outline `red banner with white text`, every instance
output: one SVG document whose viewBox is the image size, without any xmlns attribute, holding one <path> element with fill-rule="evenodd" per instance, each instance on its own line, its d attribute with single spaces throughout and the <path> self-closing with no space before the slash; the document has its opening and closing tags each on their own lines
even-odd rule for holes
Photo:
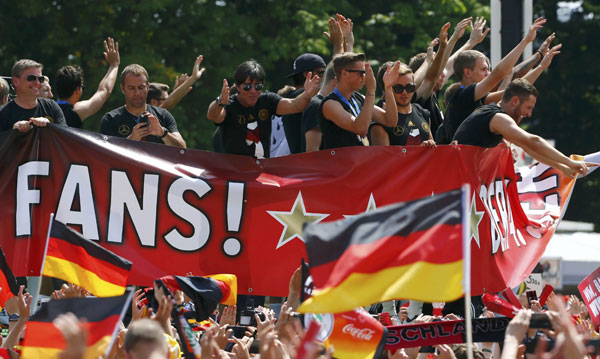
<svg viewBox="0 0 600 359">
<path fill-rule="evenodd" d="M 389 204 L 418 198 L 458 188 L 468 182 L 474 191 L 471 198 L 472 292 L 498 291 L 523 281 L 540 258 L 568 201 L 574 182 L 546 165 L 537 165 L 515 172 L 509 150 L 505 146 L 489 149 L 466 146 L 440 146 L 435 149 L 416 147 L 382 147 L 344 148 L 263 160 L 240 156 L 185 149 L 109 137 L 90 132 L 51 125 L 46 128 L 35 128 L 28 134 L 9 131 L 0 134 L 0 196 L 2 203 L 0 210 L 0 243 L 15 274 L 35 276 L 39 274 L 50 213 L 54 213 L 57 219 L 133 263 L 129 280 L 130 284 L 149 285 L 153 279 L 166 275 L 232 273 L 237 275 L 240 294 L 287 296 L 289 278 L 306 255 L 302 238 L 302 225 L 308 222 L 337 220 Z"/>
</svg>

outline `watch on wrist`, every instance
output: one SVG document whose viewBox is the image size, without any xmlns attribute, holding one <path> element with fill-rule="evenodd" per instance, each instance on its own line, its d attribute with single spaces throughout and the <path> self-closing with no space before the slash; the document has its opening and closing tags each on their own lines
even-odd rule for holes
<svg viewBox="0 0 600 359">
<path fill-rule="evenodd" d="M 9 316 L 9 321 L 11 322 L 15 322 L 19 320 L 20 316 L 18 314 L 14 313 Z"/>
<path fill-rule="evenodd" d="M 169 132 L 167 128 L 163 127 L 162 127 L 164 132 L 163 132 L 162 136 L 160 136 L 161 139 L 165 137 L 166 137 L 166 136 Z"/>
<path fill-rule="evenodd" d="M 221 102 L 220 96 L 218 96 L 215 101 L 216 101 L 217 105 L 221 107 L 223 107 L 227 105 L 222 103 Z"/>
</svg>

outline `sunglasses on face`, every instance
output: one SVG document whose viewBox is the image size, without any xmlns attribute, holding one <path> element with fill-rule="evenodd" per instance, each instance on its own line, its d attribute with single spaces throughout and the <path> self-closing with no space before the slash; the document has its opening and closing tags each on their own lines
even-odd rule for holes
<svg viewBox="0 0 600 359">
<path fill-rule="evenodd" d="M 362 76 L 366 74 L 366 71 L 364 70 L 347 69 L 344 69 L 348 72 L 355 73 L 359 73 L 361 77 Z"/>
<path fill-rule="evenodd" d="M 35 82 L 37 79 L 40 83 L 44 83 L 45 81 L 45 80 L 44 76 L 28 75 L 26 78 L 27 81 L 30 82 Z"/>
<path fill-rule="evenodd" d="M 392 88 L 396 94 L 401 94 L 405 89 L 407 93 L 412 93 L 414 92 L 416 88 L 415 84 L 410 83 L 406 85 L 403 85 L 399 84 L 392 86 Z"/>
<path fill-rule="evenodd" d="M 253 85 L 251 84 L 244 84 L 242 87 L 243 90 L 246 91 L 250 91 L 253 86 L 255 90 L 258 91 L 262 90 L 264 86 L 262 83 L 258 83 Z"/>
<path fill-rule="evenodd" d="M 314 75 L 321 77 L 323 77 L 323 76 L 325 72 L 325 70 L 317 70 L 319 71 L 314 71 L 313 74 Z"/>
</svg>

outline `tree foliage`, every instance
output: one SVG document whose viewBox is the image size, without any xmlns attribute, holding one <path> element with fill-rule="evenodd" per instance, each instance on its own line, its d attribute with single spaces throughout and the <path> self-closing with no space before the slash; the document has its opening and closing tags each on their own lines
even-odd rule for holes
<svg viewBox="0 0 600 359">
<path fill-rule="evenodd" d="M 331 56 L 331 46 L 321 32 L 327 31 L 327 18 L 339 12 L 353 19 L 357 50 L 365 52 L 374 65 L 393 59 L 409 60 L 412 55 L 423 52 L 445 22 L 450 20 L 452 27 L 461 19 L 468 16 L 489 16 L 489 2 L 472 0 L 421 0 L 381 1 L 342 0 L 334 2 L 319 0 L 307 0 L 299 2 L 268 0 L 124 0 L 117 1 L 97 0 L 28 0 L 24 1 L 4 2 L 0 20 L 5 30 L 0 46 L 0 73 L 8 76 L 15 59 L 32 58 L 45 64 L 44 72 L 52 79 L 57 69 L 67 64 L 78 64 L 84 69 L 87 96 L 91 95 L 107 68 L 102 55 L 102 40 L 111 35 L 120 43 L 121 69 L 127 64 L 139 63 L 149 71 L 151 81 L 172 84 L 177 74 L 190 71 L 196 56 L 203 53 L 206 71 L 193 90 L 173 112 L 183 136 L 191 148 L 211 150 L 211 134 L 216 127 L 205 118 L 208 105 L 219 93 L 223 78 L 231 79 L 233 71 L 240 62 L 253 57 L 264 66 L 268 75 L 266 87 L 274 92 L 287 83 L 285 77 L 291 70 L 293 60 L 302 52 L 320 53 L 327 61 Z M 547 138 L 556 138 L 558 149 L 566 153 L 587 153 L 597 151 L 595 137 L 600 131 L 600 110 L 599 75 L 595 65 L 599 50 L 595 45 L 598 35 L 598 1 L 585 1 L 566 23 L 557 19 L 558 2 L 551 0 L 535 1 L 535 14 L 547 17 L 549 21 L 537 39 L 542 39 L 554 30 L 564 46 L 548 72 L 536 82 L 541 95 L 529 125 L 530 130 Z M 568 214 L 572 218 L 600 222 L 596 214 L 600 204 L 592 193 L 600 188 L 600 180 L 593 176 L 578 182 Z M 125 103 L 118 84 L 108 102 L 100 112 L 85 122 L 85 129 L 97 131 L 102 114 Z M 487 40 L 479 49 L 487 53 Z"/>
</svg>

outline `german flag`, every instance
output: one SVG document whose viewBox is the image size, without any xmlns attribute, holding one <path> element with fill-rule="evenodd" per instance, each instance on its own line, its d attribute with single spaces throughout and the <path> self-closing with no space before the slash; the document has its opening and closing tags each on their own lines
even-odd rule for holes
<svg viewBox="0 0 600 359">
<path fill-rule="evenodd" d="M 23 344 L 22 359 L 59 358 L 60 352 L 66 348 L 66 342 L 61 332 L 53 325 L 53 321 L 61 314 L 72 312 L 78 319 L 87 318 L 87 346 L 85 358 L 97 358 L 107 353 L 118 328 L 119 323 L 128 306 L 131 299 L 132 291 L 124 296 L 104 298 L 75 298 L 59 300 L 53 300 L 44 304 L 28 321 Z"/>
<path fill-rule="evenodd" d="M 340 313 L 362 306 L 393 299 L 411 299 L 429 302 L 455 300 L 463 295 L 462 225 L 463 215 L 460 189 L 426 198 L 392 205 L 345 220 L 307 225 L 304 231 L 307 252 L 315 288 L 313 296 L 300 305 L 299 312 Z"/>
<path fill-rule="evenodd" d="M 199 322 L 208 319 L 219 303 L 227 305 L 235 305 L 237 300 L 237 276 L 230 274 L 218 274 L 206 276 L 191 276 L 187 277 L 181 276 L 168 276 L 162 277 L 157 280 L 163 283 L 170 291 L 181 290 L 188 296 L 195 305 L 196 313 L 196 320 Z"/>
<path fill-rule="evenodd" d="M 15 277 L 7 263 L 5 255 L 1 247 L 0 250 L 0 289 L 1 287 L 0 296 L 0 309 L 4 307 L 7 300 L 17 295 L 19 290 L 19 286 L 18 285 Z"/>
<path fill-rule="evenodd" d="M 47 251 L 44 262 L 42 275 L 61 279 L 73 283 L 86 289 L 94 295 L 100 297 L 105 297 L 121 295 L 125 292 L 127 281 L 131 267 L 131 262 L 118 256 L 97 244 L 89 240 L 60 222 L 54 220 L 52 226 L 47 245 Z"/>
</svg>

